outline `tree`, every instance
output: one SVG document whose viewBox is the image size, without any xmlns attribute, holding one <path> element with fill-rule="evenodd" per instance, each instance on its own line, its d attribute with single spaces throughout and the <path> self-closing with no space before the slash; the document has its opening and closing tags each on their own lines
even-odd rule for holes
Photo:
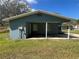
<svg viewBox="0 0 79 59">
<path fill-rule="evenodd" d="M 75 23 L 79 24 L 79 19 L 75 21 L 77 22 Z"/>
<path fill-rule="evenodd" d="M 24 13 L 28 12 L 32 9 L 28 6 L 30 5 L 26 2 L 21 2 L 24 0 L 0 0 L 0 20 L 4 18 L 6 18 L 12 16 L 18 15 Z"/>
</svg>

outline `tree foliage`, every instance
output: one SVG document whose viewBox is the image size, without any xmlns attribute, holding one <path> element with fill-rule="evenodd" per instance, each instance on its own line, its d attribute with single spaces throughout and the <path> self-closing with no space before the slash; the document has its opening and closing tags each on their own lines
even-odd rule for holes
<svg viewBox="0 0 79 59">
<path fill-rule="evenodd" d="M 79 24 L 79 19 L 71 19 L 71 23 L 72 25 L 76 25 Z"/>
<path fill-rule="evenodd" d="M 78 25 L 79 23 L 79 19 L 75 21 L 77 22 Z"/>
<path fill-rule="evenodd" d="M 29 6 L 30 5 L 26 2 L 22 3 L 19 3 L 19 0 L 0 0 L 0 20 L 4 19 L 2 18 L 7 18 L 8 17 L 17 15 L 23 13 L 29 12 L 31 9 Z"/>
</svg>

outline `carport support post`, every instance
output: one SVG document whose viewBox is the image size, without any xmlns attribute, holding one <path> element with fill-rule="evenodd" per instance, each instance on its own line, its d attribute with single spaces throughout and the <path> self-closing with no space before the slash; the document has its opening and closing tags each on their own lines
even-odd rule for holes
<svg viewBox="0 0 79 59">
<path fill-rule="evenodd" d="M 70 26 L 68 26 L 68 39 L 70 39 Z"/>
<path fill-rule="evenodd" d="M 48 23 L 46 21 L 46 31 L 45 29 L 46 33 L 45 31 L 46 40 L 47 38 L 47 36 L 48 32 L 47 34 L 48 28 Z"/>
</svg>

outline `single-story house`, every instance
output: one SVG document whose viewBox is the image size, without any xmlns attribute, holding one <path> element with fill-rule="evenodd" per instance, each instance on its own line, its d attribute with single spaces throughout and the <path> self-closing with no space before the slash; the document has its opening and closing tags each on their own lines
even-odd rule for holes
<svg viewBox="0 0 79 59">
<path fill-rule="evenodd" d="M 25 39 L 31 37 L 33 37 L 34 35 L 34 37 L 38 35 L 43 36 L 45 36 L 47 39 L 48 35 L 55 35 L 61 33 L 62 33 L 61 28 L 62 23 L 67 22 L 71 21 L 70 20 L 69 18 L 61 16 L 57 14 L 44 11 L 32 11 L 34 12 L 30 12 L 15 16 L 8 18 L 2 20 L 5 21 L 9 21 L 9 25 L 10 37 L 12 39 Z"/>
</svg>

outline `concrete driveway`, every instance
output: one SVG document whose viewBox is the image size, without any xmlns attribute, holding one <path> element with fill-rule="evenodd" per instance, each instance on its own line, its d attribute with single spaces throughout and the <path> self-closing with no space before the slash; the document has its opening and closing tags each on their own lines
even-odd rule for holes
<svg viewBox="0 0 79 59">
<path fill-rule="evenodd" d="M 33 37 L 27 39 L 34 39 L 34 40 L 38 39 L 42 40 L 43 39 L 68 39 L 68 34 L 67 33 L 65 34 L 61 34 L 54 36 L 48 36 L 48 38 L 42 37 Z M 70 35 L 70 39 L 79 39 L 79 34 L 75 34 L 71 33 Z"/>
</svg>

